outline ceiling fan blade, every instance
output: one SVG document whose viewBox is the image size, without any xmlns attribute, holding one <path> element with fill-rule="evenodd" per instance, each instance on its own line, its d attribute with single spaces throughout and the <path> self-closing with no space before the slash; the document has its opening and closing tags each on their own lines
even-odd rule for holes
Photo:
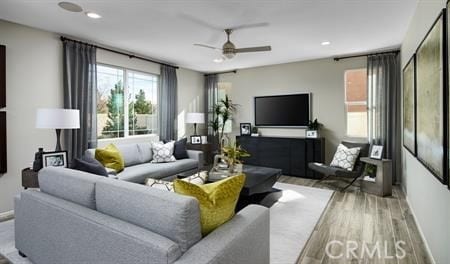
<svg viewBox="0 0 450 264">
<path fill-rule="evenodd" d="M 245 24 L 233 27 L 230 28 L 235 31 L 235 30 L 239 30 L 243 29 L 252 28 L 265 27 L 269 26 L 269 23 L 265 22 L 261 22 L 263 23 L 259 23 Z"/>
<path fill-rule="evenodd" d="M 271 46 L 261 46 L 259 47 L 255 47 L 243 48 L 235 49 L 235 52 L 238 53 L 254 52 L 271 51 Z"/>
<path fill-rule="evenodd" d="M 222 49 L 220 48 L 215 47 L 203 44 L 199 44 L 197 43 L 192 45 L 206 48 L 218 50 L 222 51 Z"/>
</svg>

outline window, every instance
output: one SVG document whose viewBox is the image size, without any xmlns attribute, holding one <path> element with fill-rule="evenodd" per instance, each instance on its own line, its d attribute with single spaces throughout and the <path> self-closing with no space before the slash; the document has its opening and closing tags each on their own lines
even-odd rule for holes
<svg viewBox="0 0 450 264">
<path fill-rule="evenodd" d="M 158 129 L 157 110 L 158 75 L 155 75 L 111 66 L 101 65 L 97 65 L 97 135 L 99 139 L 124 137 L 147 134 L 156 134 Z"/>
<path fill-rule="evenodd" d="M 345 105 L 346 109 L 347 129 L 347 136 L 353 137 L 357 137 L 366 138 L 368 135 L 368 125 L 367 121 L 368 117 L 367 110 L 367 73 L 366 69 L 357 69 L 355 70 L 347 70 L 345 73 Z"/>
</svg>

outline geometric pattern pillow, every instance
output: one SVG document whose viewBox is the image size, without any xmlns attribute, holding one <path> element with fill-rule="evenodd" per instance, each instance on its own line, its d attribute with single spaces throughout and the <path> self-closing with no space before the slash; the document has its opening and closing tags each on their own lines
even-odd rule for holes
<svg viewBox="0 0 450 264">
<path fill-rule="evenodd" d="M 172 162 L 176 161 L 175 157 L 173 156 L 174 148 L 174 141 L 172 141 L 165 144 L 161 142 L 156 142 L 152 144 L 153 159 L 150 163 L 157 163 Z"/>
<path fill-rule="evenodd" d="M 330 166 L 337 167 L 348 170 L 348 171 L 352 171 L 355 164 L 359 155 L 361 148 L 359 147 L 352 148 L 348 148 L 344 145 L 340 143 L 330 165 Z"/>
<path fill-rule="evenodd" d="M 173 182 L 171 182 L 149 178 L 147 178 L 145 184 L 146 185 L 157 189 L 169 191 L 173 192 Z M 201 185 L 205 184 L 207 176 L 207 172 L 205 171 L 200 172 L 200 173 L 181 179 L 183 181 L 193 183 L 191 184 Z"/>
</svg>

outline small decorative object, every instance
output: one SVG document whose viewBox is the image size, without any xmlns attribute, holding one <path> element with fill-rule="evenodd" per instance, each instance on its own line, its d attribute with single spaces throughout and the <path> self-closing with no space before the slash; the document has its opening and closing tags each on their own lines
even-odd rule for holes
<svg viewBox="0 0 450 264">
<path fill-rule="evenodd" d="M 43 165 L 42 155 L 44 151 L 43 152 L 43 148 L 39 148 L 38 150 L 39 151 L 35 153 L 35 159 L 33 163 L 33 171 L 37 172 L 38 171 L 41 169 L 42 169 Z"/>
<path fill-rule="evenodd" d="M 225 155 L 215 155 L 214 158 L 214 162 L 211 170 L 210 170 L 208 178 L 211 180 L 218 180 L 226 178 L 231 175 L 229 170 L 228 159 Z"/>
<path fill-rule="evenodd" d="M 191 144 L 195 145 L 202 144 L 202 137 L 197 135 L 193 135 L 191 137 L 190 136 Z"/>
<path fill-rule="evenodd" d="M 56 133 L 57 141 L 55 151 L 61 151 L 61 146 L 60 139 L 61 129 L 80 129 L 80 119 L 79 110 L 75 109 L 38 109 L 36 115 L 36 128 L 43 129 L 55 129 Z"/>
<path fill-rule="evenodd" d="M 242 172 L 242 166 L 235 166 L 238 164 L 242 165 L 242 158 L 249 157 L 250 157 L 250 154 L 235 142 L 234 143 L 230 143 L 226 146 L 223 148 L 223 152 L 225 156 L 226 156 L 228 160 L 229 170 L 231 172 Z"/>
<path fill-rule="evenodd" d="M 365 166 L 363 174 L 364 176 L 368 176 L 370 178 L 374 178 L 376 177 L 376 173 L 377 167 L 375 165 L 371 164 L 365 164 Z"/>
<path fill-rule="evenodd" d="M 371 150 L 370 157 L 370 158 L 375 159 L 382 159 L 383 150 L 383 146 L 381 145 L 373 145 Z"/>
<path fill-rule="evenodd" d="M 309 120 L 308 129 L 306 132 L 306 137 L 309 138 L 318 138 L 319 136 L 319 129 L 321 125 L 316 118 L 314 121 Z"/>
<path fill-rule="evenodd" d="M 52 152 L 46 152 L 42 153 L 42 156 L 43 168 L 48 167 L 67 167 L 67 151 L 56 151 Z"/>
<path fill-rule="evenodd" d="M 240 135 L 243 136 L 250 136 L 251 134 L 251 124 L 249 123 L 240 123 Z"/>
<path fill-rule="evenodd" d="M 253 128 L 252 126 L 251 132 L 252 130 L 251 136 L 255 137 L 259 136 L 258 128 L 255 126 Z"/>
<path fill-rule="evenodd" d="M 201 136 L 201 143 L 204 144 L 208 144 L 208 141 L 207 136 Z"/>
</svg>

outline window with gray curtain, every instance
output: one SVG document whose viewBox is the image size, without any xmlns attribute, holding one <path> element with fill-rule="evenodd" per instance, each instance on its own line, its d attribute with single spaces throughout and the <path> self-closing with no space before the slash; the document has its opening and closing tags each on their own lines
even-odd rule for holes
<svg viewBox="0 0 450 264">
<path fill-rule="evenodd" d="M 176 68 L 169 66 L 165 65 L 161 65 L 160 82 L 160 90 L 158 94 L 159 120 L 159 132 L 160 140 L 173 140 L 177 139 L 177 79 Z"/>
<path fill-rule="evenodd" d="M 63 42 L 63 70 L 64 108 L 69 109 L 80 109 L 80 129 L 68 130 L 64 130 L 64 137 L 66 149 L 68 150 L 68 160 L 70 161 L 74 158 L 81 157 L 86 149 L 96 147 L 97 142 L 96 115 L 96 49 L 94 46 L 67 40 Z"/>
<path fill-rule="evenodd" d="M 207 131 L 208 135 L 208 141 L 210 142 L 214 142 L 213 131 L 209 124 L 214 120 L 215 116 L 214 110 L 214 106 L 218 101 L 218 78 L 217 74 L 210 74 L 205 76 L 204 90 L 205 98 L 205 114 L 207 118 L 206 122 L 208 127 Z"/>
<path fill-rule="evenodd" d="M 400 86 L 400 65 L 398 53 L 390 53 L 378 55 L 368 56 L 367 66 L 368 96 L 368 125 L 369 139 L 370 143 L 384 146 L 384 158 L 392 159 L 393 184 L 401 179 L 401 109 Z"/>
</svg>

